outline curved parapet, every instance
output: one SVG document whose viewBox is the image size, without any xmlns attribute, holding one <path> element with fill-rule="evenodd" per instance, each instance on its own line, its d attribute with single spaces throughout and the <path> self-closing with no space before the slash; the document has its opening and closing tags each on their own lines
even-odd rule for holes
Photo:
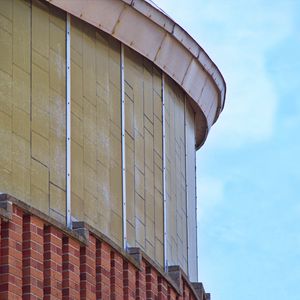
<svg viewBox="0 0 300 300">
<path fill-rule="evenodd" d="M 212 124 L 216 121 L 224 106 L 226 90 L 226 85 L 221 73 L 217 67 L 198 43 L 181 27 L 162 11 L 147 2 L 143 0 L 88 0 L 84 1 L 80 0 L 65 1 L 57 0 L 47 0 L 47 1 L 81 19 L 106 32 L 134 50 L 147 58 L 159 67 L 162 71 L 170 76 L 175 82 L 179 84 L 190 97 L 196 106 L 195 110 L 197 114 L 196 133 L 196 138 L 197 148 L 202 145 Z"/>
</svg>

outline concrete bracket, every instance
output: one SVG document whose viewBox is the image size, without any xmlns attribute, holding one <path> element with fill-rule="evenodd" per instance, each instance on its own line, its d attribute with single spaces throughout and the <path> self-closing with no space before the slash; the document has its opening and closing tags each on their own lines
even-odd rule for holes
<svg viewBox="0 0 300 300">
<path fill-rule="evenodd" d="M 8 200 L 8 195 L 6 194 L 0 194 L 0 218 L 6 222 L 12 219 L 12 202 Z"/>
<path fill-rule="evenodd" d="M 78 221 L 74 222 L 73 220 L 72 225 L 72 230 L 84 239 L 87 244 L 89 240 L 89 231 L 85 222 L 81 221 Z"/>
<path fill-rule="evenodd" d="M 168 266 L 168 274 L 175 283 L 176 283 L 179 288 L 181 295 L 182 293 L 182 282 L 181 277 L 182 279 L 182 274 L 180 266 L 174 265 L 176 266 Z"/>
<path fill-rule="evenodd" d="M 129 247 L 127 250 L 128 253 L 140 266 L 142 262 L 142 252 L 140 248 L 136 247 Z"/>
</svg>

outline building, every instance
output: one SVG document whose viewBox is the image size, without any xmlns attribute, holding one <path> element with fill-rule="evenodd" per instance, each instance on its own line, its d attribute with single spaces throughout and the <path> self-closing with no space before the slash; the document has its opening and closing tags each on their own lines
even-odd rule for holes
<svg viewBox="0 0 300 300">
<path fill-rule="evenodd" d="M 158 8 L 143 0 L 8 0 L 0 2 L 0 190 L 2 194 L 0 204 L 1 231 L 0 248 L 0 299 L 210 299 L 201 283 L 197 283 L 196 190 L 195 154 L 204 142 L 209 130 L 223 109 L 226 87 L 221 73 L 202 48 L 177 24 Z"/>
</svg>

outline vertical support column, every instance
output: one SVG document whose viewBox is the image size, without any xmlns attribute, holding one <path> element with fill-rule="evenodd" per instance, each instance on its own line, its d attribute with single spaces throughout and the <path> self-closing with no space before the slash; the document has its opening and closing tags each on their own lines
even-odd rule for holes
<svg viewBox="0 0 300 300">
<path fill-rule="evenodd" d="M 71 86 L 71 65 L 70 50 L 71 46 L 70 41 L 70 15 L 71 14 L 67 13 L 66 32 L 66 153 L 66 210 L 66 223 L 68 228 L 72 229 L 71 210 Z"/>
<path fill-rule="evenodd" d="M 124 76 L 124 46 L 121 42 L 120 70 L 121 76 L 121 132 L 121 136 L 122 134 L 121 140 L 122 162 L 122 207 L 123 229 L 123 247 L 126 251 L 127 247 L 127 231 L 126 202 L 126 161 L 125 150 L 126 146 L 125 141 L 125 97 Z"/>
<path fill-rule="evenodd" d="M 164 238 L 164 268 L 166 272 L 168 271 L 168 267 L 167 248 L 167 202 L 166 181 L 166 138 L 165 117 L 165 80 L 164 73 L 162 73 L 162 126 L 162 145 L 163 173 L 163 217 L 164 235 L 163 240 Z"/>
</svg>

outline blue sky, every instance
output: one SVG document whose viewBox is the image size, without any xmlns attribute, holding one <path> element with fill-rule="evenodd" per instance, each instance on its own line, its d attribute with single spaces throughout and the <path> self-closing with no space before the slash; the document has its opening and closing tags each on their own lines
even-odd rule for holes
<svg viewBox="0 0 300 300">
<path fill-rule="evenodd" d="M 280 300 L 284 299 L 295 300 L 300 299 L 300 146 L 300 100 L 299 96 L 300 78 L 300 1 L 212 0 L 187 0 L 183 1 L 158 0 L 154 1 L 192 35 L 208 53 L 219 67 L 227 83 L 227 98 L 225 108 L 220 118 L 211 130 L 205 145 L 197 154 L 198 217 L 199 265 L 199 279 L 212 294 L 212 300 Z"/>
</svg>

